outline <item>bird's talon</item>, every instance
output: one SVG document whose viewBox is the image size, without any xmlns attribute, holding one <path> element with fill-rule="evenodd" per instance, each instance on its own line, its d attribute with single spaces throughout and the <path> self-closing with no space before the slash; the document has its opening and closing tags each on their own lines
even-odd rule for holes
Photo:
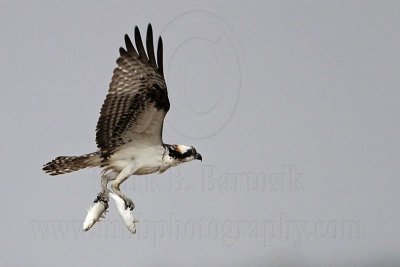
<svg viewBox="0 0 400 267">
<path fill-rule="evenodd" d="M 94 203 L 96 203 L 100 201 L 104 203 L 105 204 L 107 204 L 109 200 L 108 197 L 103 197 L 100 195 L 98 195 L 94 201 Z"/>
<path fill-rule="evenodd" d="M 135 207 L 135 206 L 132 200 L 128 199 L 125 199 L 125 209 L 133 210 Z"/>
</svg>

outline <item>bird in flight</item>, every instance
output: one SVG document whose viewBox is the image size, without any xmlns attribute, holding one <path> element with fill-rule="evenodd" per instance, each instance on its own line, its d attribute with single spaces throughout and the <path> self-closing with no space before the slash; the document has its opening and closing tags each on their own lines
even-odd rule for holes
<svg viewBox="0 0 400 267">
<path fill-rule="evenodd" d="M 124 35 L 126 48 L 119 48 L 120 55 L 116 61 L 117 66 L 114 70 L 107 96 L 101 109 L 96 129 L 96 137 L 97 151 L 80 156 L 60 156 L 44 165 L 42 170 L 51 175 L 60 175 L 86 168 L 95 167 L 103 168 L 101 179 L 101 190 L 94 203 L 100 201 L 106 204 L 111 194 L 122 199 L 126 209 L 134 209 L 134 203 L 120 189 L 120 185 L 128 178 L 133 175 L 144 175 L 154 173 L 162 173 L 171 167 L 194 160 L 202 160 L 202 157 L 193 146 L 164 144 L 162 137 L 164 118 L 170 107 L 163 69 L 163 44 L 160 36 L 158 40 L 156 55 L 154 49 L 152 28 L 150 23 L 147 28 L 146 49 L 143 44 L 139 29 L 135 27 L 134 36 L 135 46 L 128 35 Z M 111 190 L 106 186 L 112 181 Z"/>
</svg>

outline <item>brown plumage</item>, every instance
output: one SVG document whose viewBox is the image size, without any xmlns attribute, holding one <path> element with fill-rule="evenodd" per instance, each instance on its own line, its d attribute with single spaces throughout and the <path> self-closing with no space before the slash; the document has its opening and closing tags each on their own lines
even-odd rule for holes
<svg viewBox="0 0 400 267">
<path fill-rule="evenodd" d="M 162 136 L 163 120 L 170 107 L 163 71 L 163 46 L 161 36 L 158 41 L 157 54 L 157 62 L 154 52 L 152 25 L 148 24 L 146 43 L 147 55 L 137 26 L 134 31 L 136 50 L 128 35 L 124 36 L 126 48 L 119 48 L 120 55 L 116 61 L 118 67 L 114 69 L 107 96 L 102 106 L 96 129 L 96 140 L 98 152 L 76 157 L 60 156 L 43 166 L 44 171 L 52 175 L 62 174 L 88 167 L 95 167 L 105 163 L 110 156 L 120 147 L 134 140 L 143 140 L 154 145 L 162 145 Z"/>
<path fill-rule="evenodd" d="M 80 156 L 60 156 L 51 161 L 44 165 L 43 170 L 47 173 L 51 175 L 56 175 L 63 174 L 79 170 L 84 168 L 91 167 L 95 167 L 100 165 L 101 161 L 100 153 L 96 152 L 97 153 L 91 153 Z"/>
<path fill-rule="evenodd" d="M 147 31 L 147 55 L 143 44 L 138 27 L 135 27 L 135 36 L 136 50 L 127 34 L 125 37 L 126 50 L 120 47 L 120 56 L 117 60 L 118 67 L 114 69 L 112 80 L 109 87 L 109 91 L 102 107 L 96 130 L 96 143 L 101 152 L 102 157 L 106 159 L 114 152 L 116 148 L 127 143 L 139 135 L 143 135 L 152 136 L 153 142 L 162 143 L 162 127 L 164 118 L 170 106 L 168 98 L 167 89 L 164 78 L 162 63 L 162 40 L 160 36 L 157 51 L 157 63 L 154 54 L 152 26 L 149 24 Z M 152 127 L 142 127 L 155 119 L 159 123 L 150 125 Z"/>
</svg>

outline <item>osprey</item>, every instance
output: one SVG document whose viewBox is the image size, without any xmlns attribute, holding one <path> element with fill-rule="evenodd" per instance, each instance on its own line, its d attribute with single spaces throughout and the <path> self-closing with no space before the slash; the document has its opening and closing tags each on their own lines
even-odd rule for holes
<svg viewBox="0 0 400 267">
<path fill-rule="evenodd" d="M 120 55 L 116 62 L 118 66 L 114 69 L 108 93 L 102 107 L 96 129 L 96 140 L 98 151 L 80 156 L 60 156 L 44 165 L 43 170 L 50 175 L 59 175 L 90 167 L 103 167 L 101 182 L 102 191 L 98 195 L 94 203 L 101 201 L 106 204 L 109 194 L 116 195 L 125 202 L 125 209 L 134 209 L 134 203 L 120 191 L 120 184 L 132 175 L 144 175 L 158 172 L 162 173 L 171 167 L 194 160 L 202 160 L 202 157 L 193 146 L 163 144 L 162 135 L 164 118 L 170 107 L 169 99 L 163 71 L 163 46 L 161 36 L 158 40 L 157 53 L 157 61 L 154 52 L 152 27 L 149 23 L 147 30 L 146 46 L 147 54 L 145 50 L 138 27 L 136 25 L 134 33 L 136 47 L 132 43 L 128 35 L 124 35 L 126 48 L 119 48 Z M 111 187 L 113 193 L 108 189 L 107 184 L 113 180 Z M 105 209 L 109 206 L 105 205 Z"/>
</svg>

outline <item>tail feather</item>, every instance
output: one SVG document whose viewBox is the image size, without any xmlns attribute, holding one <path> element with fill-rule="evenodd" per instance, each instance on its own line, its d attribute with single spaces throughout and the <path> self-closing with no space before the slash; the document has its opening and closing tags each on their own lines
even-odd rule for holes
<svg viewBox="0 0 400 267">
<path fill-rule="evenodd" d="M 79 170 L 84 168 L 100 166 L 101 162 L 101 158 L 99 152 L 95 152 L 79 156 L 60 156 L 49 162 L 43 166 L 43 171 L 51 175 L 58 175 L 68 173 Z"/>
</svg>

